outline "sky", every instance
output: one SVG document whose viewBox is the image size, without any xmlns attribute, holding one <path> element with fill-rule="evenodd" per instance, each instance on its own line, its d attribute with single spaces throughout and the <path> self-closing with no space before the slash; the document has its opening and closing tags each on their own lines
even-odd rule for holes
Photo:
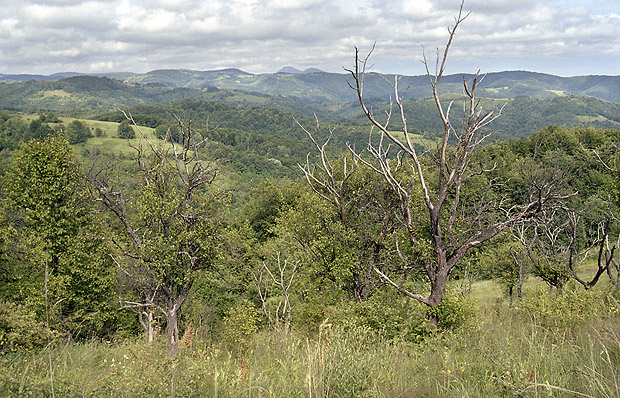
<svg viewBox="0 0 620 398">
<path fill-rule="evenodd" d="M 52 74 L 58 72 L 102 73 L 107 72 L 145 72 L 158 69 L 214 70 L 235 67 L 251 73 L 272 73 L 287 65 L 303 70 L 313 66 L 325 71 L 343 73 L 343 67 L 353 68 L 355 46 L 365 55 L 376 44 L 370 63 L 374 72 L 423 75 L 422 52 L 433 62 L 437 48 L 444 46 L 460 5 L 460 0 L 138 0 L 0 0 L 0 73 Z M 471 13 L 456 33 L 445 73 L 496 72 L 506 70 L 525 70 L 565 76 L 588 75 L 620 75 L 620 1 L 600 0 L 547 1 L 543 0 L 465 0 L 464 10 Z"/>
</svg>

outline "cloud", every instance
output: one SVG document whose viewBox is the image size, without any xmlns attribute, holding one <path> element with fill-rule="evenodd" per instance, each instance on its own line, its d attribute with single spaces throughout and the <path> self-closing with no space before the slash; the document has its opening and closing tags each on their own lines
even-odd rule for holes
<svg viewBox="0 0 620 398">
<path fill-rule="evenodd" d="M 0 73 L 50 73 L 69 70 L 89 72 L 123 70 L 140 72 L 160 68 L 216 69 L 226 67 L 236 67 L 253 72 L 277 71 L 282 65 L 294 65 L 300 68 L 313 66 L 339 72 L 341 65 L 350 65 L 354 45 L 366 52 L 377 41 L 374 60 L 381 71 L 413 74 L 422 73 L 420 42 L 431 56 L 436 47 L 442 47 L 447 37 L 447 26 L 453 24 L 460 2 L 456 0 L 359 0 L 353 3 L 331 0 L 128 0 L 22 0 L 0 10 Z M 615 11 L 617 2 L 601 0 L 536 1 L 532 0 L 467 0 L 464 9 L 472 12 L 457 33 L 450 61 L 452 71 L 478 63 L 481 69 L 520 69 L 536 67 L 536 59 L 549 60 L 539 65 L 552 70 L 554 58 L 566 70 L 570 66 L 578 74 L 593 67 L 592 62 L 580 64 L 575 61 L 596 55 L 609 74 L 620 74 L 613 67 L 614 63 L 601 57 L 620 55 L 620 15 Z"/>
</svg>

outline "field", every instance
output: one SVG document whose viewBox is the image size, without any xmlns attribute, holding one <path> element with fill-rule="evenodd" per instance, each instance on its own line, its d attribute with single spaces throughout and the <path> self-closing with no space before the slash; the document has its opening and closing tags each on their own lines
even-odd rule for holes
<svg viewBox="0 0 620 398">
<path fill-rule="evenodd" d="M 474 284 L 472 296 L 477 297 L 477 315 L 454 330 L 432 331 L 418 342 L 386 338 L 380 332 L 366 328 L 342 328 L 337 320 L 325 320 L 314 332 L 281 334 L 267 329 L 236 339 L 201 337 L 197 332 L 186 334 L 182 350 L 175 359 L 167 358 L 163 338 L 148 346 L 139 340 L 129 339 L 83 343 L 58 342 L 38 351 L 5 354 L 0 361 L 0 396 L 113 396 L 136 397 L 148 396 L 303 397 L 485 397 L 518 396 L 547 397 L 551 396 L 620 397 L 620 318 L 617 307 L 596 305 L 597 299 L 609 297 L 604 289 L 586 295 L 585 305 L 565 306 L 566 302 L 585 294 L 549 294 L 534 285 L 526 289 L 526 295 L 537 303 L 529 306 L 509 308 L 498 286 L 488 280 Z M 545 306 L 559 312 L 539 311 Z"/>
</svg>

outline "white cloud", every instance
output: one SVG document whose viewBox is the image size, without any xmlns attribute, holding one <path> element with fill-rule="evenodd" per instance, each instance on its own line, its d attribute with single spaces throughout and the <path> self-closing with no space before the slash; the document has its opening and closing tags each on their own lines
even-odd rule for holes
<svg viewBox="0 0 620 398">
<path fill-rule="evenodd" d="M 201 69 L 237 67 L 253 72 L 274 71 L 289 64 L 302 68 L 313 66 L 341 72 L 340 66 L 350 64 L 354 46 L 368 50 L 376 40 L 375 64 L 384 72 L 420 73 L 421 42 L 431 55 L 436 47 L 443 46 L 447 37 L 446 26 L 453 24 L 460 0 L 359 0 L 353 3 L 333 0 L 114 0 L 107 1 L 51 0 L 22 0 L 0 9 L 0 73 L 51 73 L 70 69 L 81 71 L 123 70 L 144 71 L 157 68 L 178 67 Z M 466 0 L 465 10 L 473 12 L 459 28 L 450 61 L 452 71 L 478 62 L 481 69 L 523 69 L 536 65 L 536 58 L 551 60 L 544 67 L 553 68 L 552 58 L 565 70 L 571 66 L 576 73 L 586 73 L 591 64 L 580 64 L 575 61 L 596 55 L 609 74 L 620 74 L 614 63 L 601 57 L 620 55 L 620 19 L 616 1 L 592 0 L 543 1 L 539 0 Z"/>
</svg>

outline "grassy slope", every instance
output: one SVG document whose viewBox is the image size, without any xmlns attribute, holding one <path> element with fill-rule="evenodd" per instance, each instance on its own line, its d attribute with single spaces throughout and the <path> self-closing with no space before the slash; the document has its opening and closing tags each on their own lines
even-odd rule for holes
<svg viewBox="0 0 620 398">
<path fill-rule="evenodd" d="M 363 328 L 345 331 L 326 321 L 321 325 L 319 333 L 308 337 L 294 332 L 289 335 L 281 335 L 266 330 L 245 338 L 246 350 L 241 351 L 231 341 L 202 339 L 193 334 L 193 342 L 174 359 L 166 358 L 163 339 L 150 347 L 139 341 L 124 340 L 116 343 L 62 344 L 27 354 L 8 354 L 0 358 L 0 396 L 43 395 L 71 396 L 76 395 L 141 397 L 146 396 L 321 397 L 493 397 L 516 396 L 547 397 L 583 396 L 590 397 L 617 397 L 620 393 L 619 371 L 620 363 L 620 317 L 616 311 L 603 319 L 594 318 L 570 327 L 549 326 L 520 310 L 506 308 L 504 300 L 487 298 L 480 306 L 476 319 L 460 330 L 435 333 L 419 344 L 386 340 Z"/>
</svg>

